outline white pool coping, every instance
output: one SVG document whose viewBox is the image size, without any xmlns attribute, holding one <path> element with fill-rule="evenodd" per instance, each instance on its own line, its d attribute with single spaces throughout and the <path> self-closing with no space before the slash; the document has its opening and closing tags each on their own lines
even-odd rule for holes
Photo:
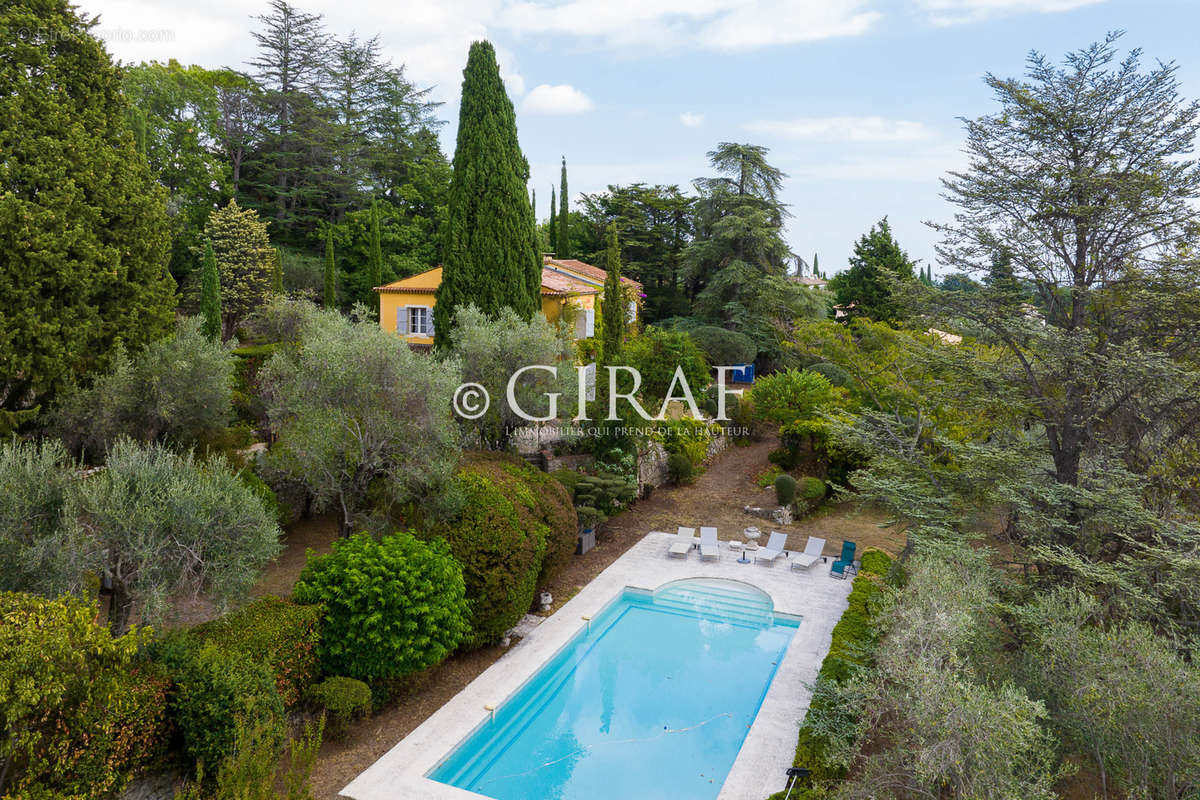
<svg viewBox="0 0 1200 800">
<path fill-rule="evenodd" d="M 358 800 L 484 800 L 484 796 L 434 781 L 425 776 L 490 716 L 484 706 L 499 707 L 588 623 L 582 617 L 594 617 L 627 587 L 653 591 L 667 582 L 694 577 L 724 578 L 747 582 L 771 595 L 775 611 L 802 618 L 753 723 L 721 789 L 718 800 L 762 800 L 786 786 L 785 770 L 792 765 L 798 725 L 802 721 L 811 697 L 809 689 L 830 646 L 832 630 L 846 607 L 852 581 L 831 578 L 828 564 L 819 562 L 806 571 L 794 570 L 782 555 L 774 565 L 736 563 L 739 556 L 722 541 L 719 561 L 700 561 L 696 550 L 684 558 L 669 558 L 666 551 L 674 535 L 653 531 L 628 550 L 557 611 L 343 789 L 340 795 Z M 789 540 L 788 547 L 800 551 L 805 543 Z"/>
</svg>

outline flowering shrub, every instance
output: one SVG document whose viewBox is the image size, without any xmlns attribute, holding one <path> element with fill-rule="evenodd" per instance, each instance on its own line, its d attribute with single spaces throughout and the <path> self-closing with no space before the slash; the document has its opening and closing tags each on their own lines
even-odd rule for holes
<svg viewBox="0 0 1200 800">
<path fill-rule="evenodd" d="M 95 623 L 95 608 L 75 598 L 50 599 L 17 593 L 1 593 L 0 598 L 0 768 L 0 797 L 51 796 L 57 798 L 83 798 L 117 793 L 126 785 L 138 767 L 159 752 L 164 739 L 165 698 L 168 681 L 150 664 L 138 657 L 138 649 L 145 637 L 139 630 L 117 638 Z"/>
</svg>

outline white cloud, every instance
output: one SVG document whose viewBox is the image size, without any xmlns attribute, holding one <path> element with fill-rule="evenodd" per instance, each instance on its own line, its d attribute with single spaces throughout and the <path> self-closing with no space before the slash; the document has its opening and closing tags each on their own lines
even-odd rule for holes
<svg viewBox="0 0 1200 800">
<path fill-rule="evenodd" d="M 857 152 L 842 154 L 830 154 L 819 160 L 786 165 L 787 170 L 794 180 L 802 182 L 830 181 L 849 182 L 934 183 L 949 171 L 964 169 L 968 158 L 956 147 L 948 143 L 934 146 L 922 147 L 905 152 L 891 152 L 872 154 Z"/>
<path fill-rule="evenodd" d="M 763 120 L 747 123 L 744 127 L 751 132 L 790 140 L 874 142 L 897 142 L 926 140 L 934 137 L 934 132 L 918 121 L 888 119 L 876 116 L 856 117 L 840 116 L 836 117 L 816 117 L 785 120 Z"/>
<path fill-rule="evenodd" d="M 917 6 L 929 15 L 930 21 L 937 25 L 949 25 L 974 22 L 998 16 L 1022 13 L 1058 13 L 1104 2 L 1106 0 L 915 0 Z"/>
<path fill-rule="evenodd" d="M 594 104 L 588 96 L 578 89 L 568 84 L 556 85 L 541 84 L 532 89 L 522 104 L 522 109 L 530 113 L 553 114 L 577 114 L 593 110 Z"/>
<path fill-rule="evenodd" d="M 806 3 L 793 0 L 571 0 L 551 7 L 532 0 L 510 0 L 495 25 L 519 34 L 538 36 L 567 34 L 596 39 L 606 46 L 616 48 L 651 46 L 658 50 L 670 47 L 698 47 L 711 50 L 735 50 L 863 34 L 881 17 L 879 13 L 867 10 L 869 0 L 814 0 Z"/>
<path fill-rule="evenodd" d="M 698 128 L 702 126 L 704 122 L 704 114 L 692 112 L 688 111 L 679 115 L 679 120 L 685 127 L 692 128 Z"/>
</svg>

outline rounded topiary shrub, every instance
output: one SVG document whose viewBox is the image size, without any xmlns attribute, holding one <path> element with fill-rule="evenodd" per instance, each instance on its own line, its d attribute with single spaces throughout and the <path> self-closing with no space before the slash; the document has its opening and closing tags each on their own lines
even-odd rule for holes
<svg viewBox="0 0 1200 800">
<path fill-rule="evenodd" d="M 781 474 L 775 480 L 774 485 L 777 501 L 781 505 L 790 505 L 795 498 L 797 490 L 797 481 L 789 475 L 785 474 Z"/>
<path fill-rule="evenodd" d="M 294 588 L 292 597 L 299 603 L 321 605 L 322 630 L 318 653 L 324 671 L 374 682 L 407 675 L 439 663 L 455 649 L 467 634 L 468 607 L 462 570 L 443 541 L 423 542 L 407 531 L 377 539 L 362 533 L 334 543 L 332 553 L 314 557 L 310 552 L 309 561 Z"/>
<path fill-rule="evenodd" d="M 461 566 L 470 608 L 470 633 L 466 643 L 473 647 L 496 643 L 532 606 L 551 531 L 537 508 L 537 497 L 529 483 L 504 469 L 505 461 L 477 455 L 455 476 L 463 502 L 454 519 L 430 525 L 425 535 L 446 540 L 455 559 Z"/>
<path fill-rule="evenodd" d="M 744 333 L 707 325 L 692 329 L 687 332 L 712 366 L 731 366 L 744 364 L 754 361 L 758 348 L 754 341 Z"/>
<path fill-rule="evenodd" d="M 308 688 L 306 695 L 309 702 L 326 713 L 325 733 L 331 738 L 339 738 L 343 736 L 351 722 L 366 716 L 370 711 L 372 700 L 371 688 L 365 683 L 353 678 L 342 676 L 332 676 Z"/>
<path fill-rule="evenodd" d="M 695 472 L 695 467 L 691 459 L 685 453 L 673 453 L 668 456 L 666 464 L 669 480 L 676 485 L 682 485 L 690 483 L 694 480 Z"/>
<path fill-rule="evenodd" d="M 825 482 L 816 477 L 803 477 L 798 480 L 797 485 L 797 496 L 811 503 L 819 503 L 826 495 L 827 490 Z"/>
</svg>

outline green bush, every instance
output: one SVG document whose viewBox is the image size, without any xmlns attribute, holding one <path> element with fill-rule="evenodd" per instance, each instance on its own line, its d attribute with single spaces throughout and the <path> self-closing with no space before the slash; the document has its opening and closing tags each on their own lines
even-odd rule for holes
<svg viewBox="0 0 1200 800">
<path fill-rule="evenodd" d="M 750 394 L 757 417 L 763 421 L 785 426 L 796 421 L 813 418 L 821 409 L 837 403 L 846 394 L 841 390 L 837 389 L 824 377 L 817 373 L 791 369 L 758 378 Z"/>
<path fill-rule="evenodd" d="M 319 637 L 320 609 L 315 606 L 298 604 L 270 596 L 258 599 L 242 609 L 191 629 L 187 635 L 202 644 L 211 643 L 224 651 L 240 654 L 267 667 L 275 678 L 277 690 L 286 707 L 292 707 L 300 700 L 305 687 L 315 679 L 319 671 L 317 652 Z"/>
<path fill-rule="evenodd" d="M 284 705 L 279 695 L 275 677 L 267 666 L 243 654 L 224 650 L 215 642 L 203 642 L 185 632 L 171 633 L 151 646 L 154 659 L 165 666 L 173 682 L 168 698 L 168 712 L 180 735 L 183 753 L 208 775 L 213 775 L 234 752 L 240 723 L 260 731 L 276 749 L 282 744 L 284 729 Z"/>
<path fill-rule="evenodd" d="M 616 513 L 636 498 L 636 488 L 633 481 L 611 473 L 600 473 L 596 475 L 583 475 L 577 483 L 574 499 L 577 506 L 597 508 L 606 518 Z"/>
<path fill-rule="evenodd" d="M 712 366 L 731 366 L 753 362 L 759 350 L 753 339 L 743 333 L 714 326 L 705 325 L 692 329 L 687 332 Z"/>
<path fill-rule="evenodd" d="M 885 578 L 889 574 L 894 560 L 886 553 L 876 548 L 868 548 L 860 555 L 860 573 L 877 575 Z"/>
<path fill-rule="evenodd" d="M 683 485 L 693 482 L 695 474 L 695 467 L 691 459 L 683 453 L 673 453 L 668 456 L 666 464 L 669 478 L 675 485 Z"/>
<path fill-rule="evenodd" d="M 780 474 L 775 480 L 774 487 L 775 489 L 777 502 L 781 505 L 790 505 L 796 496 L 797 488 L 797 481 L 791 476 L 787 474 Z"/>
<path fill-rule="evenodd" d="M 559 481 L 573 498 L 577 485 L 583 474 L 575 470 L 565 468 L 556 470 L 550 473 L 550 476 Z"/>
<path fill-rule="evenodd" d="M 246 467 L 238 471 L 237 475 L 240 481 L 250 489 L 256 497 L 260 500 L 267 511 L 278 523 L 282 527 L 290 522 L 290 514 L 286 508 L 281 505 L 274 490 L 250 467 Z"/>
<path fill-rule="evenodd" d="M 797 463 L 797 454 L 794 450 L 784 447 L 780 447 L 772 450 L 768 455 L 768 461 L 783 471 L 787 471 L 796 467 Z"/>
<path fill-rule="evenodd" d="M 138 656 L 139 645 L 145 638 L 139 631 L 117 638 L 95 623 L 95 606 L 73 598 L 50 599 L 18 593 L 0 593 L 0 754 L 0 797 L 91 797 L 114 794 L 123 789 L 138 768 L 159 753 L 165 741 L 166 693 L 169 682 L 161 671 Z"/>
<path fill-rule="evenodd" d="M 853 378 L 847 370 L 840 365 L 828 362 L 820 362 L 807 367 L 807 370 L 819 374 L 828 380 L 833 386 L 841 388 L 849 388 L 853 382 Z"/>
<path fill-rule="evenodd" d="M 710 381 L 708 365 L 699 349 L 687 333 L 662 330 L 650 326 L 640 335 L 625 343 L 623 354 L 625 363 L 637 369 L 642 378 L 640 393 L 650 404 L 659 404 L 666 396 L 675 374 L 677 367 L 681 367 L 692 393 L 699 393 Z M 621 387 L 628 389 L 627 381 L 630 376 L 621 372 Z M 657 408 L 646 408 L 652 414 L 657 412 Z M 676 395 L 681 391 L 681 387 L 676 385 Z"/>
<path fill-rule="evenodd" d="M 824 482 L 818 478 L 812 477 L 801 477 L 797 483 L 797 496 L 807 501 L 816 503 L 824 499 L 827 490 Z"/>
<path fill-rule="evenodd" d="M 874 627 L 874 617 L 877 611 L 876 600 L 883 591 L 881 576 L 889 571 L 892 561 L 889 555 L 878 549 L 868 548 L 861 556 L 862 568 L 854 580 L 846 609 L 833 630 L 830 648 L 821 666 L 809 709 L 798 733 L 798 739 L 793 764 L 811 770 L 811 781 L 835 780 L 844 777 L 844 768 L 825 760 L 829 743 L 815 731 L 814 722 L 823 715 L 854 713 L 852 709 L 844 709 L 826 702 L 828 686 L 845 681 L 871 660 L 877 633 Z M 804 783 L 797 786 L 791 797 L 809 798 L 813 796 L 810 783 Z"/>
<path fill-rule="evenodd" d="M 657 423 L 652 438 L 661 443 L 668 454 L 682 453 L 691 461 L 693 467 L 699 467 L 707 456 L 709 446 L 715 434 L 720 433 L 720 427 L 701 420 L 686 418 L 661 420 Z"/>
<path fill-rule="evenodd" d="M 467 633 L 467 605 L 462 571 L 443 542 L 423 542 L 404 531 L 379 539 L 361 533 L 334 543 L 332 553 L 315 557 L 310 553 L 308 562 L 293 590 L 294 599 L 301 604 L 320 604 L 322 628 L 318 653 L 324 671 L 374 682 L 407 675 L 439 663 L 457 647 Z"/>
<path fill-rule="evenodd" d="M 470 606 L 471 631 L 466 644 L 477 647 L 498 642 L 532 606 L 547 547 L 549 526 L 538 517 L 536 497 L 530 486 L 509 474 L 495 461 L 477 460 L 467 464 L 455 477 L 464 501 L 462 507 L 452 520 L 432 524 L 424 535 L 444 539 L 461 567 Z"/>
<path fill-rule="evenodd" d="M 312 704 L 326 712 L 326 730 L 332 738 L 340 738 L 345 732 L 352 721 L 366 716 L 370 711 L 372 699 L 371 690 L 367 684 L 353 678 L 342 676 L 332 676 L 310 687 L 306 693 L 306 697 Z"/>
<path fill-rule="evenodd" d="M 554 477 L 532 468 L 523 461 L 513 459 L 503 465 L 503 469 L 512 477 L 527 484 L 532 488 L 534 503 L 532 510 L 536 518 L 547 526 L 546 550 L 538 578 L 539 585 L 543 585 L 567 565 L 575 551 L 579 529 L 579 521 L 571 494 Z"/>
</svg>

